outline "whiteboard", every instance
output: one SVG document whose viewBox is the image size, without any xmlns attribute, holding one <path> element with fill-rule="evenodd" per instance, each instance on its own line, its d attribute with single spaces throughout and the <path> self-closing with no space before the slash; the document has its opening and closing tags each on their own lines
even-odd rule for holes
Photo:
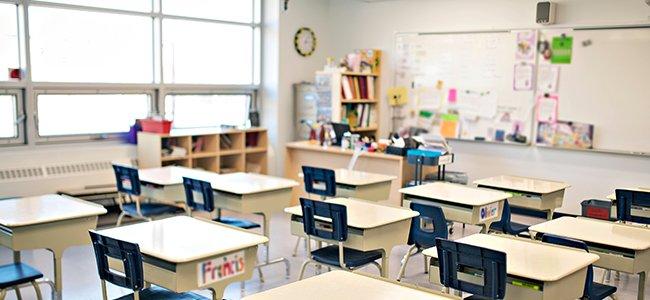
<svg viewBox="0 0 650 300">
<path fill-rule="evenodd" d="M 512 133 L 516 128 L 526 139 L 526 143 L 530 143 L 532 134 L 534 98 L 534 88 L 528 91 L 514 91 L 513 86 L 513 71 L 516 63 L 515 56 L 517 45 L 516 33 L 508 31 L 496 32 L 414 34 L 404 33 L 396 34 L 396 57 L 394 85 L 407 87 L 409 91 L 409 101 L 405 109 L 401 109 L 404 120 L 402 126 L 424 127 L 425 129 L 445 131 L 437 120 L 430 124 L 428 119 L 421 118 L 423 110 L 446 114 L 452 110 L 459 118 L 458 138 L 462 139 L 507 142 L 502 133 Z M 455 90 L 457 100 L 451 101 L 450 90 Z"/>
<path fill-rule="evenodd" d="M 594 124 L 594 149 L 613 150 L 629 152 L 650 152 L 650 28 L 629 28 L 627 29 L 606 29 L 574 30 L 567 34 L 573 35 L 572 63 L 560 66 L 558 90 L 558 119 Z"/>
</svg>

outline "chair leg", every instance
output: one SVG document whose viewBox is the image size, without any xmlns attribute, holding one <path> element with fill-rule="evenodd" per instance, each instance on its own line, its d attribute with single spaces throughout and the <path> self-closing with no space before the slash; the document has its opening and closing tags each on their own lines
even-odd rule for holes
<svg viewBox="0 0 650 300">
<path fill-rule="evenodd" d="M 6 290 L 4 289 L 0 289 L 0 300 L 4 300 L 6 296 Z"/>
<path fill-rule="evenodd" d="M 304 275 L 304 273 L 308 264 L 312 262 L 310 260 L 306 260 L 301 267 L 301 268 L 298 280 L 302 280 Z"/>
<path fill-rule="evenodd" d="M 375 265 L 378 269 L 380 274 L 380 276 L 384 277 L 383 269 L 379 263 L 375 262 L 371 262 L 371 264 Z"/>
<path fill-rule="evenodd" d="M 31 281 L 31 283 L 34 289 L 36 294 L 37 300 L 42 300 L 42 295 L 40 289 L 37 284 L 36 281 Z"/>
<path fill-rule="evenodd" d="M 124 217 L 126 214 L 123 212 L 121 212 L 116 222 L 116 227 L 122 226 L 121 225 L 122 221 Z"/>
<path fill-rule="evenodd" d="M 424 273 L 427 274 L 428 274 L 429 270 L 429 267 L 430 257 L 428 257 L 425 255 L 423 255 L 424 261 Z"/>
<path fill-rule="evenodd" d="M 22 298 L 23 300 L 22 295 L 18 286 L 15 286 L 14 288 L 16 296 L 18 300 L 22 300 Z"/>
<path fill-rule="evenodd" d="M 416 249 L 416 245 L 412 245 L 407 251 L 401 262 L 401 266 L 396 279 L 397 281 L 401 281 L 401 280 L 404 275 L 407 264 L 409 259 L 412 255 L 412 252 L 415 247 Z"/>
<path fill-rule="evenodd" d="M 295 244 L 292 256 L 295 257 L 297 256 L 298 248 L 299 248 L 300 242 L 302 238 L 300 237 L 298 237 L 296 241 L 296 244 Z"/>
</svg>

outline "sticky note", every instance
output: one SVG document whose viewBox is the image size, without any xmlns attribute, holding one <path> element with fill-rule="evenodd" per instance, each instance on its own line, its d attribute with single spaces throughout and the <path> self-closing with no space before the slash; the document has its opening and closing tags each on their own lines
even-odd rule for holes
<svg viewBox="0 0 650 300">
<path fill-rule="evenodd" d="M 457 90 L 454 88 L 450 88 L 448 94 L 448 102 L 451 104 L 455 104 L 457 100 Z"/>
</svg>

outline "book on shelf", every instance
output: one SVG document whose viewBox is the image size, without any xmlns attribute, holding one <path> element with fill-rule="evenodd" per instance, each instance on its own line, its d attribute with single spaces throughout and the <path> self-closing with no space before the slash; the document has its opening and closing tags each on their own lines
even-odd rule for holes
<svg viewBox="0 0 650 300">
<path fill-rule="evenodd" d="M 361 99 L 374 100 L 374 86 L 375 80 L 373 76 L 364 76 L 366 75 L 356 76 L 345 75 L 341 77 L 341 93 L 344 100 L 352 100 Z"/>
<path fill-rule="evenodd" d="M 349 124 L 353 128 L 360 128 L 373 126 L 375 123 L 377 114 L 375 108 L 370 104 L 347 104 L 342 107 L 342 122 Z"/>
</svg>

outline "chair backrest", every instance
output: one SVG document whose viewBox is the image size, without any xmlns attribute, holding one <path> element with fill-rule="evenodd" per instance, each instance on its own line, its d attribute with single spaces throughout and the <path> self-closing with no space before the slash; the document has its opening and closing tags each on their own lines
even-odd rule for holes
<svg viewBox="0 0 650 300">
<path fill-rule="evenodd" d="M 185 193 L 186 201 L 187 206 L 193 209 L 198 209 L 210 212 L 214 211 L 214 195 L 212 187 L 210 182 L 205 181 L 191 178 L 183 177 L 183 184 Z M 195 195 L 200 195 L 202 202 L 196 201 Z"/>
<path fill-rule="evenodd" d="M 122 165 L 115 165 L 114 163 L 113 167 L 115 175 L 118 192 L 124 193 L 130 195 L 139 196 L 141 193 L 141 187 L 138 173 L 138 169 Z"/>
<path fill-rule="evenodd" d="M 423 204 L 411 202 L 410 207 L 413 210 L 419 212 L 419 216 L 412 218 L 408 241 L 409 246 L 414 244 L 421 248 L 429 248 L 436 245 L 436 238 L 448 239 L 448 233 L 447 222 L 441 208 L 437 206 Z M 432 222 L 433 228 L 425 227 Z"/>
<path fill-rule="evenodd" d="M 511 210 L 509 204 L 507 200 L 504 200 L 504 203 L 501 218 L 501 222 L 504 229 L 504 231 L 509 231 L 510 227 L 511 228 L 510 224 L 511 220 Z"/>
<path fill-rule="evenodd" d="M 502 252 L 480 247 L 438 238 L 436 241 L 436 246 L 438 254 L 441 283 L 445 286 L 458 290 L 470 293 L 476 296 L 483 297 L 490 299 L 504 299 L 506 290 L 506 254 Z M 458 279 L 458 271 L 465 266 L 483 272 L 483 285 L 468 282 Z"/>
<path fill-rule="evenodd" d="M 632 215 L 632 207 L 635 206 L 647 208 L 650 208 L 650 192 L 643 191 L 639 191 L 620 189 L 615 190 L 616 195 L 617 215 L 617 219 L 623 221 L 628 221 L 645 224 L 650 224 L 650 218 L 634 215 Z"/>
<path fill-rule="evenodd" d="M 138 291 L 142 289 L 144 284 L 144 280 L 142 262 L 142 256 L 138 245 L 136 244 L 114 239 L 106 236 L 101 235 L 93 231 L 89 231 L 94 250 L 100 279 L 104 280 L 121 287 L 130 289 L 134 291 Z M 110 270 L 108 262 L 109 257 L 123 262 L 124 275 L 116 273 Z"/>
<path fill-rule="evenodd" d="M 336 187 L 335 172 L 330 169 L 318 168 L 316 167 L 302 166 L 304 181 L 305 189 L 307 193 L 319 195 L 325 197 L 334 197 L 336 194 Z M 324 188 L 319 188 L 315 186 L 318 184 L 324 184 Z"/>
<path fill-rule="evenodd" d="M 324 239 L 338 241 L 343 241 L 347 240 L 348 233 L 347 220 L 347 208 L 343 205 L 313 200 L 302 198 L 300 198 L 301 207 L 303 216 L 303 224 L 304 230 L 307 235 L 314 236 Z M 328 224 L 316 223 L 316 217 L 330 219 L 332 223 Z"/>
<path fill-rule="evenodd" d="M 544 234 L 542 237 L 542 242 L 569 247 L 580 249 L 589 252 L 587 244 L 582 241 L 564 237 L 551 234 Z M 593 284 L 593 265 L 588 265 L 587 272 L 583 294 L 584 296 L 589 295 L 589 291 Z"/>
</svg>

